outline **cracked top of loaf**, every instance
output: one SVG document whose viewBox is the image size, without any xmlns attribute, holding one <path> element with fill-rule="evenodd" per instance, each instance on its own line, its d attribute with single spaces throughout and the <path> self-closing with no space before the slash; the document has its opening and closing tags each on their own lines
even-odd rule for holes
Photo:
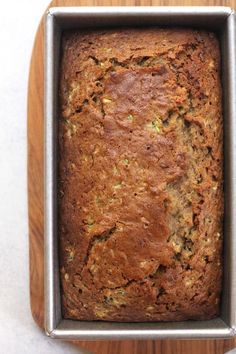
<svg viewBox="0 0 236 354">
<path fill-rule="evenodd" d="M 63 314 L 65 318 L 88 320 L 131 321 L 174 321 L 190 319 L 211 319 L 219 313 L 222 267 L 221 263 L 223 200 L 222 183 L 222 128 L 219 42 L 213 33 L 188 29 L 151 29 L 123 29 L 70 32 L 63 33 L 60 87 L 58 218 L 59 219 L 60 263 Z"/>
</svg>

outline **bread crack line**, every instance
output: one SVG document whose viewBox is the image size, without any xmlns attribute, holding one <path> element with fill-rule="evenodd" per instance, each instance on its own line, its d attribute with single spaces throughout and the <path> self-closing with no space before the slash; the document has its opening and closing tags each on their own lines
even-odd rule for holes
<svg viewBox="0 0 236 354">
<path fill-rule="evenodd" d="M 84 268 L 87 267 L 90 256 L 92 252 L 92 250 L 96 243 L 101 242 L 105 242 L 109 239 L 110 239 L 117 229 L 116 223 L 115 225 L 110 228 L 102 233 L 97 235 L 95 235 L 90 239 L 89 244 L 87 250 L 86 256 L 84 262 L 84 266 L 82 270 L 82 272 Z"/>
</svg>

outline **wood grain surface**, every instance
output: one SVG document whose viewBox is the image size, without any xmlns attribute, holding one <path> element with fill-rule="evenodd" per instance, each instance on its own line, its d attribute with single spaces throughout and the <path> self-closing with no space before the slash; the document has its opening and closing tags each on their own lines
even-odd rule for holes
<svg viewBox="0 0 236 354">
<path fill-rule="evenodd" d="M 43 263 L 44 251 L 43 216 L 44 212 L 43 197 L 43 166 L 44 162 L 43 147 L 43 111 L 44 67 L 43 63 L 44 51 L 43 39 L 44 35 L 43 19 L 39 26 L 36 36 L 30 66 L 28 92 L 28 195 L 29 217 L 29 245 L 30 267 L 30 289 L 31 309 L 33 317 L 39 327 L 43 329 L 43 314 L 44 310 L 43 287 Z M 232 348 L 236 347 L 236 339 L 229 340 L 179 341 L 178 340 L 140 341 L 116 341 L 74 342 L 70 345 L 85 349 L 86 353 L 101 354 L 189 354 L 223 354 Z M 116 5 L 125 6 L 129 5 L 144 6 L 176 6 L 180 5 L 191 6 L 195 5 L 210 6 L 230 6 L 235 9 L 236 0 L 227 1 L 209 0 L 198 1 L 190 0 L 179 1 L 171 0 L 79 0 L 53 0 L 49 6 L 89 6 Z"/>
</svg>

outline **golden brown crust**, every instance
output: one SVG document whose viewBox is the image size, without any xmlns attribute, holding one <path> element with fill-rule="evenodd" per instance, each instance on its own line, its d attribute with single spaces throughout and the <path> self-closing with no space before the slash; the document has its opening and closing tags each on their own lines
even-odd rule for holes
<svg viewBox="0 0 236 354">
<path fill-rule="evenodd" d="M 222 181 L 222 130 L 219 44 L 213 33 L 183 29 L 126 29 L 78 33 L 68 32 L 63 35 L 60 94 L 61 106 L 59 129 L 60 156 L 59 171 L 59 217 L 60 261 L 64 316 L 71 319 L 125 321 L 160 321 L 194 319 L 210 319 L 218 314 L 221 283 L 221 257 L 223 202 Z"/>
</svg>

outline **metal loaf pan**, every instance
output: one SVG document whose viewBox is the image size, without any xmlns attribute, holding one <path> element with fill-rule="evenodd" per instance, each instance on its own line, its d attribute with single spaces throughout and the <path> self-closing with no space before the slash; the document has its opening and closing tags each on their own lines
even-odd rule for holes
<svg viewBox="0 0 236 354">
<path fill-rule="evenodd" d="M 45 42 L 46 53 L 45 58 L 45 216 L 45 328 L 48 335 L 54 338 L 93 340 L 98 339 L 115 339 L 204 338 L 233 337 L 236 333 L 236 228 L 235 224 L 236 214 L 236 145 L 233 138 L 236 133 L 236 66 L 235 61 L 236 49 L 235 14 L 230 8 L 224 7 L 61 7 L 49 9 L 46 15 L 45 22 L 46 29 Z M 223 96 L 224 122 L 224 152 L 225 204 L 224 237 L 224 271 L 223 290 L 220 317 L 209 321 L 200 321 L 141 323 L 116 323 L 95 321 L 91 322 L 66 320 L 62 318 L 61 311 L 58 257 L 57 212 L 57 160 L 58 78 L 60 51 L 60 37 L 63 30 L 73 28 L 79 29 L 83 28 L 102 27 L 110 28 L 115 26 L 184 26 L 208 29 L 217 32 L 221 43 Z"/>
</svg>

